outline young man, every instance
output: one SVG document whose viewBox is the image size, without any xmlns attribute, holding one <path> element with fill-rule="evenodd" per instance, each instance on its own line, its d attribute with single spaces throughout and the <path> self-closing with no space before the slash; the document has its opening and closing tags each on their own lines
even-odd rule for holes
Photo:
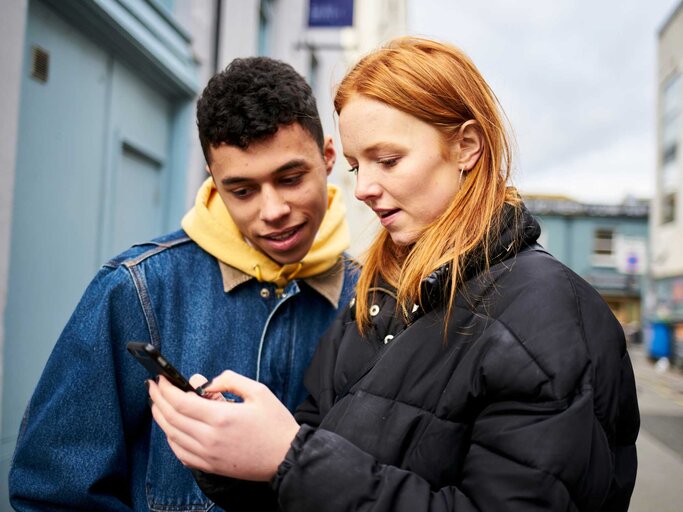
<svg viewBox="0 0 683 512">
<path fill-rule="evenodd" d="M 197 115 L 200 139 L 211 177 L 201 187 L 195 204 L 182 221 L 183 230 L 131 249 L 107 263 L 94 278 L 57 343 L 27 409 L 19 437 L 9 481 L 11 501 L 16 510 L 206 510 L 212 505 L 195 484 L 191 474 L 173 455 L 160 429 L 152 423 L 144 380 L 150 376 L 126 350 L 128 340 L 150 341 L 185 375 L 215 375 L 228 368 L 267 384 L 291 410 L 306 396 L 301 379 L 319 338 L 339 309 L 351 298 L 356 278 L 352 264 L 342 256 L 349 240 L 340 193 L 326 183 L 336 157 L 331 138 L 324 138 L 312 90 L 289 65 L 267 58 L 238 59 L 211 79 L 198 102 Z"/>
</svg>

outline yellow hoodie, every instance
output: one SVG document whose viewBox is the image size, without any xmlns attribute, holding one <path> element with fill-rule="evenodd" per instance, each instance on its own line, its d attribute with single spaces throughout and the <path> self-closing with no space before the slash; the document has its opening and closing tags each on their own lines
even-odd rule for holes
<svg viewBox="0 0 683 512">
<path fill-rule="evenodd" d="M 216 189 L 213 180 L 209 177 L 203 184 L 197 194 L 194 207 L 183 217 L 181 225 L 190 238 L 206 251 L 221 261 L 261 281 L 271 282 L 281 289 L 295 277 L 304 278 L 318 275 L 333 267 L 343 252 L 348 248 L 350 239 L 348 226 L 345 217 L 345 207 L 342 201 L 341 195 L 336 187 L 328 184 L 328 208 L 313 244 L 310 250 L 301 262 L 283 265 L 274 261 L 258 249 L 248 244 L 231 217 Z"/>
</svg>

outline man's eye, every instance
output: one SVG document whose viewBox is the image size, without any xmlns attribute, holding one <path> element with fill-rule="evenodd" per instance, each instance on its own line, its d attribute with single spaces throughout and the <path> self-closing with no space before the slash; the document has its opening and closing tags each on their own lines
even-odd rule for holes
<svg viewBox="0 0 683 512">
<path fill-rule="evenodd" d="M 238 198 L 245 198 L 249 196 L 251 192 L 250 189 L 245 188 L 241 188 L 239 189 L 235 189 L 230 191 L 230 193 L 234 196 Z"/>
<path fill-rule="evenodd" d="M 281 183 L 285 185 L 292 185 L 297 184 L 302 180 L 303 174 L 296 174 L 298 175 L 293 175 L 281 178 Z"/>
<path fill-rule="evenodd" d="M 349 173 L 357 174 L 359 169 L 359 166 L 357 165 L 355 166 L 354 166 L 349 169 L 348 170 Z"/>
</svg>

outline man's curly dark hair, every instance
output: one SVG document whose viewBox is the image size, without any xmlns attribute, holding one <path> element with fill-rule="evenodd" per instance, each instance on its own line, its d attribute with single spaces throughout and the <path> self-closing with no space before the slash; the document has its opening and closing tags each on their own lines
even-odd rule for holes
<svg viewBox="0 0 683 512">
<path fill-rule="evenodd" d="M 248 147 L 251 142 L 266 138 L 274 134 L 280 126 L 298 122 L 304 130 L 310 133 L 322 152 L 324 144 L 323 132 L 313 92 L 303 77 L 288 64 L 268 57 L 236 58 L 222 71 L 212 76 L 197 103 L 197 122 L 200 140 L 206 161 L 209 162 L 209 148 L 224 143 L 242 148 Z"/>
</svg>

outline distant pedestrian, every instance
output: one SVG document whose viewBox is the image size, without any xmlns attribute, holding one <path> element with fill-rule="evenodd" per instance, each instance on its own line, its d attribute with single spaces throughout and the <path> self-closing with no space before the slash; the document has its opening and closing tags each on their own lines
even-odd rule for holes
<svg viewBox="0 0 683 512">
<path fill-rule="evenodd" d="M 271 496 L 283 511 L 584 511 L 626 511 L 635 480 L 639 417 L 634 378 L 621 327 L 597 292 L 537 244 L 540 228 L 508 181 L 511 159 L 506 129 L 494 95 L 468 56 L 450 45 L 417 38 L 400 38 L 362 59 L 343 79 L 334 99 L 344 153 L 357 177 L 356 197 L 373 209 L 383 227 L 369 251 L 353 302 L 323 338 L 305 381 L 311 395 L 293 417 L 266 388 L 229 370 L 214 379 L 208 391 L 229 391 L 243 397 L 244 403 L 213 402 L 178 390 L 164 380 L 150 386 L 154 414 L 180 461 L 203 471 L 258 483 L 200 475 L 200 485 L 217 504 L 238 507 L 237 489 L 251 487 L 254 496 Z"/>
</svg>

